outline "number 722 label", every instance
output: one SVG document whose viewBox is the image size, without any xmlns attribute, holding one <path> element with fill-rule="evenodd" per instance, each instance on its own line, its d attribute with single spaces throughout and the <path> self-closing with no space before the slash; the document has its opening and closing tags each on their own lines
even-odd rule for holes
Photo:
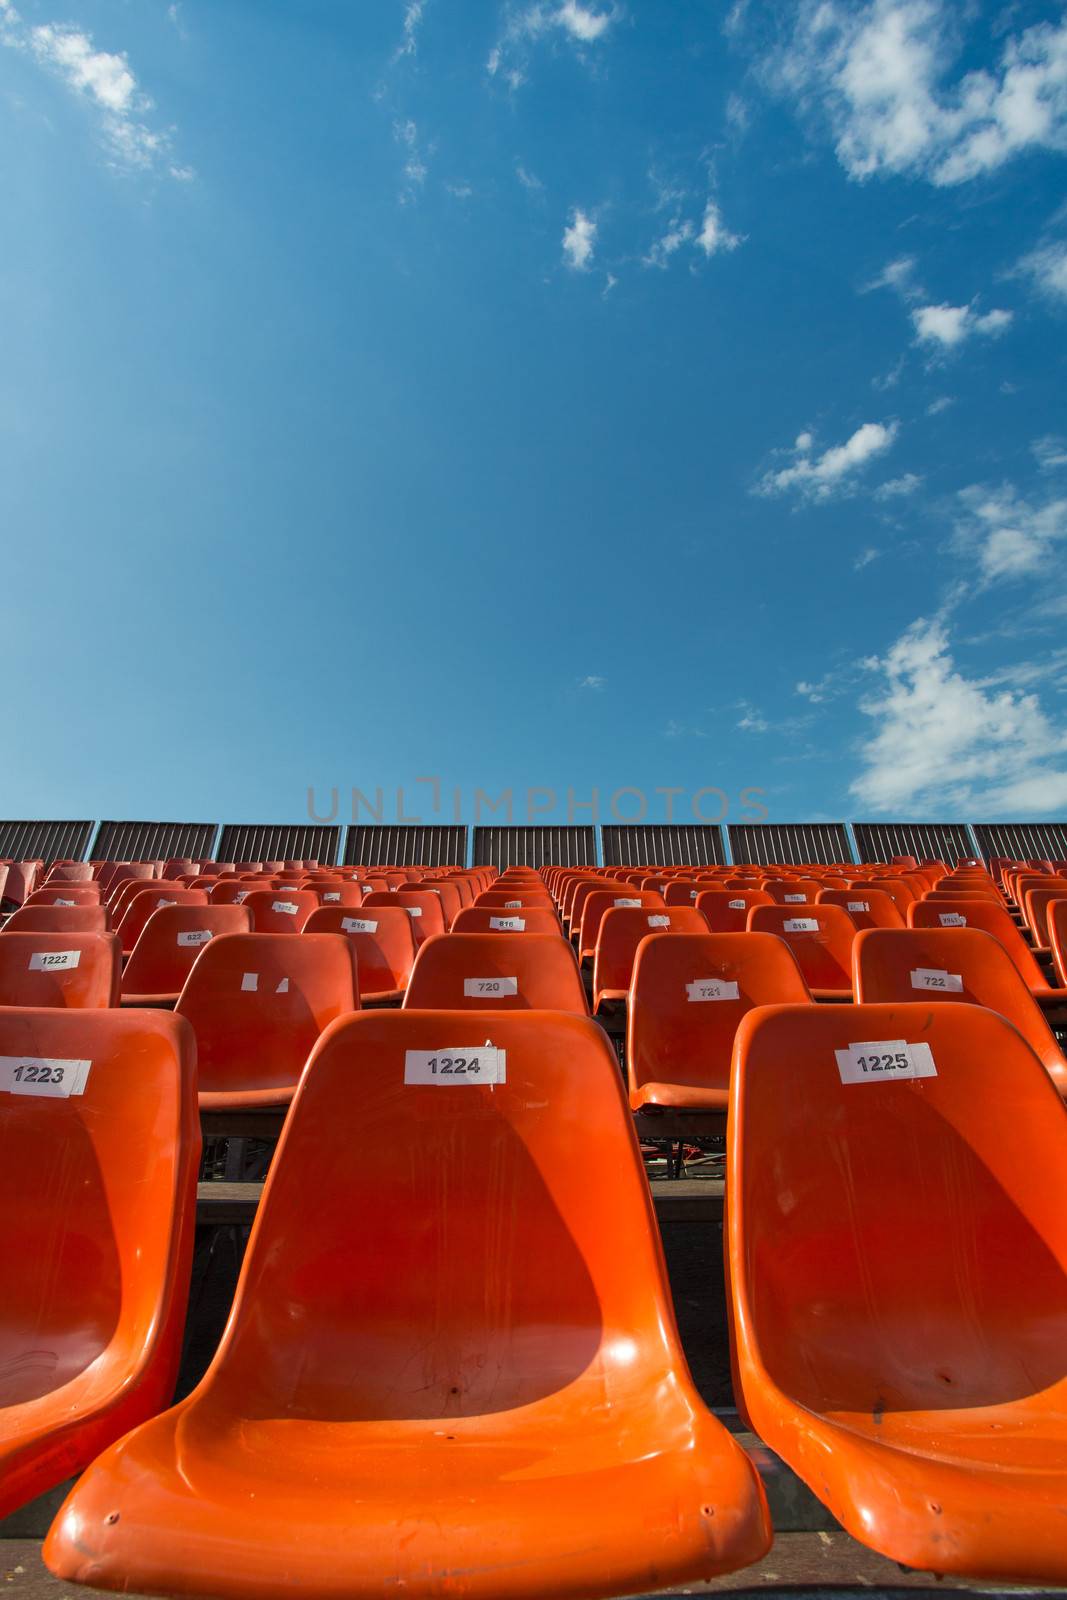
<svg viewBox="0 0 1067 1600">
<path fill-rule="evenodd" d="M 502 1084 L 506 1082 L 506 1053 L 505 1049 L 487 1046 L 444 1047 L 430 1051 L 409 1050 L 405 1052 L 404 1082 L 408 1085 L 426 1085 L 453 1086 L 467 1084 Z"/>
<path fill-rule="evenodd" d="M 2 1056 L 0 1060 L 0 1093 L 66 1098 L 83 1093 L 91 1065 L 90 1060 Z"/>
</svg>

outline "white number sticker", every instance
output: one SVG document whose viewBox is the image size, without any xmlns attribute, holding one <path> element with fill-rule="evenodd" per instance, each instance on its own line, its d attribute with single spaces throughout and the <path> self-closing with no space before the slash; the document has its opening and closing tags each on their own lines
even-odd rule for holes
<svg viewBox="0 0 1067 1600">
<path fill-rule="evenodd" d="M 423 913 L 423 908 L 420 906 L 409 906 L 404 908 L 411 917 L 420 917 Z"/>
<path fill-rule="evenodd" d="M 63 898 L 58 898 L 52 903 L 58 907 L 75 907 L 77 903 L 75 901 Z"/>
<path fill-rule="evenodd" d="M 271 908 L 273 912 L 296 915 L 299 909 L 298 905 L 292 902 L 276 900 L 272 903 Z"/>
<path fill-rule="evenodd" d="M 946 927 L 967 926 L 967 919 L 965 915 L 953 912 L 949 913 L 939 913 L 939 921 L 941 925 Z"/>
<path fill-rule="evenodd" d="M 179 903 L 174 900 L 166 899 L 161 899 L 156 902 L 156 909 L 175 906 Z"/>
<path fill-rule="evenodd" d="M 30 957 L 28 970 L 33 971 L 60 970 L 66 970 L 78 967 L 80 963 L 81 952 L 77 950 L 72 951 L 34 952 Z"/>
<path fill-rule="evenodd" d="M 179 947 L 196 947 L 208 943 L 212 936 L 212 930 L 207 929 L 181 931 L 177 935 L 177 943 Z"/>
<path fill-rule="evenodd" d="M 963 992 L 963 975 L 956 975 L 940 969 L 921 969 L 913 969 L 910 974 L 911 986 L 917 989 Z"/>
<path fill-rule="evenodd" d="M 258 973 L 245 973 L 242 978 L 241 987 L 242 992 L 254 992 L 258 991 Z"/>
<path fill-rule="evenodd" d="M 505 909 L 522 909 L 522 900 L 509 900 L 504 903 Z"/>
<path fill-rule="evenodd" d="M 322 897 L 323 903 L 340 902 L 341 895 L 339 891 L 328 891 L 323 893 Z"/>
<path fill-rule="evenodd" d="M 729 909 L 737 909 L 746 910 L 746 901 L 742 899 L 733 899 L 728 902 Z"/>
<path fill-rule="evenodd" d="M 797 903 L 801 904 L 805 903 L 806 897 L 804 894 L 785 894 L 783 898 L 784 903 Z"/>
<path fill-rule="evenodd" d="M 613 902 L 614 907 L 635 907 L 640 908 L 642 902 L 638 899 L 630 898 L 616 898 Z"/>
<path fill-rule="evenodd" d="M 819 926 L 817 919 L 805 918 L 791 918 L 784 921 L 784 931 L 792 933 L 803 933 L 818 932 Z"/>
<path fill-rule="evenodd" d="M 404 1083 L 410 1085 L 502 1084 L 506 1082 L 506 1051 L 492 1046 L 461 1046 L 428 1051 L 409 1050 L 405 1052 Z"/>
<path fill-rule="evenodd" d="M 670 917 L 665 915 L 652 915 L 647 918 L 647 923 L 650 928 L 670 928 Z"/>
<path fill-rule="evenodd" d="M 714 979 L 692 981 L 686 984 L 687 998 L 689 1002 L 739 1000 L 739 986 L 737 982 Z"/>
<path fill-rule="evenodd" d="M 463 992 L 465 997 L 483 997 L 518 996 L 517 977 L 494 977 L 492 978 L 468 978 L 464 980 Z"/>
<path fill-rule="evenodd" d="M 929 1045 L 923 1043 L 911 1044 L 898 1040 L 859 1043 L 834 1051 L 842 1084 L 848 1084 L 897 1079 L 913 1079 L 938 1076 Z"/>
<path fill-rule="evenodd" d="M 0 1091 L 12 1094 L 54 1097 L 66 1097 L 83 1094 L 91 1065 L 90 1060 L 0 1056 Z"/>
<path fill-rule="evenodd" d="M 868 902 L 862 901 L 852 901 L 847 903 L 847 908 L 848 912 L 869 912 L 870 908 Z"/>
<path fill-rule="evenodd" d="M 489 921 L 490 929 L 494 931 L 524 931 L 526 926 L 525 919 L 518 917 L 500 917 L 490 916 Z"/>
<path fill-rule="evenodd" d="M 235 892 L 234 903 L 239 904 L 243 902 L 251 891 L 246 889 Z"/>
<path fill-rule="evenodd" d="M 352 917 L 346 917 L 341 919 L 341 927 L 344 932 L 351 933 L 375 933 L 378 929 L 379 924 L 377 920 Z"/>
</svg>

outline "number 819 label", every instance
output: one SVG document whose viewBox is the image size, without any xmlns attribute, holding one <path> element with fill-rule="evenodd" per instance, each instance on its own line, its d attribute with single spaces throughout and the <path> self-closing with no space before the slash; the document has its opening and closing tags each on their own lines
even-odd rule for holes
<svg viewBox="0 0 1067 1600">
<path fill-rule="evenodd" d="M 431 1085 L 494 1084 L 506 1082 L 506 1050 L 491 1046 L 460 1046 L 428 1051 L 409 1050 L 405 1052 L 404 1084 Z"/>
</svg>

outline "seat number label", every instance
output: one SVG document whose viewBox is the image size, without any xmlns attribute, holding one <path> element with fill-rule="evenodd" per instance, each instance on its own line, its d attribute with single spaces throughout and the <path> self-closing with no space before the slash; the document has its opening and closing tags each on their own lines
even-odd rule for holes
<svg viewBox="0 0 1067 1600">
<path fill-rule="evenodd" d="M 409 1050 L 405 1052 L 404 1083 L 410 1085 L 502 1084 L 506 1082 L 506 1051 L 492 1046 L 475 1047 L 467 1046 L 427 1051 Z"/>
<path fill-rule="evenodd" d="M 91 1065 L 89 1060 L 0 1056 L 0 1092 L 15 1094 L 65 1098 L 83 1093 Z"/>
<path fill-rule="evenodd" d="M 850 912 L 869 912 L 870 909 L 869 902 L 861 901 L 852 901 L 847 903 L 847 910 Z"/>
<path fill-rule="evenodd" d="M 210 941 L 213 932 L 209 929 L 201 929 L 199 930 L 190 930 L 179 932 L 177 936 L 177 943 L 179 947 L 194 947 L 203 945 Z"/>
<path fill-rule="evenodd" d="M 695 980 L 686 984 L 687 998 L 689 1002 L 738 1000 L 739 996 L 739 986 L 737 982 L 717 979 Z"/>
<path fill-rule="evenodd" d="M 859 1043 L 834 1051 L 842 1084 L 850 1084 L 881 1081 L 888 1079 L 914 1079 L 938 1076 L 929 1045 L 923 1043 L 911 1044 L 898 1040 Z"/>
<path fill-rule="evenodd" d="M 938 969 L 926 969 L 920 968 L 912 970 L 910 974 L 911 986 L 916 989 L 963 992 L 962 976 Z"/>
<path fill-rule="evenodd" d="M 807 918 L 791 918 L 784 921 L 784 931 L 788 933 L 801 933 L 818 932 L 819 926 L 817 919 Z"/>
<path fill-rule="evenodd" d="M 78 967 L 80 963 L 81 951 L 77 950 L 68 951 L 34 952 L 30 957 L 28 970 L 33 971 L 58 970 L 66 970 Z"/>
<path fill-rule="evenodd" d="M 806 898 L 804 894 L 785 894 L 783 897 L 784 903 L 798 903 L 803 904 Z"/>
<path fill-rule="evenodd" d="M 670 928 L 670 920 L 669 916 L 663 915 L 653 915 L 648 917 L 647 923 L 650 928 Z"/>
<path fill-rule="evenodd" d="M 965 915 L 953 912 L 951 913 L 939 913 L 939 921 L 942 926 L 946 927 L 963 926 L 967 926 L 967 920 Z"/>
<path fill-rule="evenodd" d="M 463 992 L 465 997 L 490 997 L 518 996 L 518 988 L 517 977 L 491 977 L 489 978 L 468 978 L 464 979 Z"/>
<path fill-rule="evenodd" d="M 375 933 L 379 925 L 377 920 L 351 917 L 346 917 L 341 920 L 341 929 L 347 933 Z"/>
<path fill-rule="evenodd" d="M 273 912 L 295 915 L 298 913 L 299 908 L 296 904 L 292 902 L 276 900 L 272 904 L 271 908 Z"/>
<path fill-rule="evenodd" d="M 490 916 L 489 921 L 490 929 L 494 931 L 525 931 L 525 919 L 518 917 L 502 917 Z"/>
<path fill-rule="evenodd" d="M 640 908 L 642 902 L 638 899 L 632 898 L 616 898 L 613 902 L 614 907 L 621 907 Z"/>
</svg>

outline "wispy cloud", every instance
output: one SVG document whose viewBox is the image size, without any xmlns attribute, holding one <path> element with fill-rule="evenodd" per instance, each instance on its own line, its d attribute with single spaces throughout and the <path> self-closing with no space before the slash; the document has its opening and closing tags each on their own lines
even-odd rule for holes
<svg viewBox="0 0 1067 1600">
<path fill-rule="evenodd" d="M 708 258 L 720 252 L 728 252 L 737 248 L 743 241 L 741 236 L 733 233 L 724 226 L 718 205 L 709 199 L 705 207 L 702 225 L 696 242 Z"/>
<path fill-rule="evenodd" d="M 883 289 L 888 289 L 899 295 L 902 299 L 911 300 L 922 296 L 923 291 L 916 278 L 916 258 L 910 255 L 897 258 L 889 262 L 880 273 L 861 287 L 861 293 L 868 293 Z"/>
<path fill-rule="evenodd" d="M 153 127 L 149 120 L 155 104 L 139 84 L 126 53 L 96 49 L 91 34 L 71 24 L 42 23 L 33 25 L 26 23 L 10 0 L 0 0 L 0 44 L 24 53 L 89 107 L 95 116 L 102 143 L 112 167 L 126 171 L 161 171 L 181 181 L 193 178 L 193 171 L 174 160 L 172 131 Z"/>
<path fill-rule="evenodd" d="M 874 492 L 875 499 L 886 500 L 909 496 L 915 493 L 921 486 L 924 480 L 922 475 L 911 473 L 906 473 L 898 477 L 887 481 L 880 485 Z"/>
<path fill-rule="evenodd" d="M 653 244 L 642 259 L 645 266 L 663 269 L 668 267 L 673 257 L 685 247 L 691 245 L 709 258 L 719 253 L 732 251 L 744 242 L 741 236 L 730 231 L 724 224 L 718 204 L 711 198 L 706 199 L 701 221 L 685 215 L 687 209 L 692 210 L 690 193 L 683 187 L 662 181 L 652 174 L 652 180 L 657 190 L 656 211 L 666 211 L 669 218 L 665 230 Z"/>
<path fill-rule="evenodd" d="M 581 271 L 587 270 L 594 254 L 598 225 L 588 214 L 578 207 L 571 211 L 571 219 L 563 234 L 562 246 L 565 263 L 571 269 Z"/>
<path fill-rule="evenodd" d="M 1019 270 L 1031 279 L 1041 293 L 1056 301 L 1067 301 L 1067 241 L 1046 244 L 1023 257 L 1019 263 Z"/>
<path fill-rule="evenodd" d="M 756 733 L 764 733 L 769 731 L 770 724 L 759 708 L 744 700 L 738 703 L 737 709 L 742 713 L 735 725 L 739 730 Z"/>
<path fill-rule="evenodd" d="M 666 232 L 655 242 L 643 259 L 643 265 L 666 269 L 675 253 L 685 244 L 692 240 L 695 232 L 695 226 L 691 221 L 674 218 L 669 224 Z"/>
<path fill-rule="evenodd" d="M 554 37 L 568 42 L 580 51 L 596 44 L 605 37 L 618 15 L 615 5 L 606 7 L 587 5 L 577 0 L 561 0 L 554 4 L 537 3 L 509 11 L 499 39 L 490 52 L 485 68 L 490 76 L 503 78 L 513 90 L 525 81 L 531 43 Z"/>
<path fill-rule="evenodd" d="M 955 402 L 954 397 L 942 395 L 936 398 L 927 405 L 925 413 L 929 416 L 934 416 L 940 414 L 951 407 Z"/>
<path fill-rule="evenodd" d="M 401 147 L 404 155 L 403 170 L 404 183 L 400 196 L 401 203 L 406 204 L 413 200 L 424 184 L 428 173 L 427 159 L 420 145 L 418 126 L 413 119 L 407 118 L 394 122 L 393 129 L 394 138 Z"/>
<path fill-rule="evenodd" d="M 424 15 L 426 0 L 408 0 L 408 4 L 405 6 L 401 41 L 394 52 L 393 63 L 397 62 L 403 58 L 414 56 L 417 52 L 418 31 Z"/>
<path fill-rule="evenodd" d="M 529 171 L 521 164 L 516 164 L 516 176 L 522 187 L 531 192 L 538 192 L 543 191 L 544 185 L 541 179 Z"/>
<path fill-rule="evenodd" d="M 842 444 L 828 448 L 821 455 L 812 454 L 813 436 L 806 432 L 798 436 L 792 454 L 792 465 L 764 473 L 756 487 L 757 494 L 772 495 L 795 491 L 808 498 L 824 500 L 850 486 L 853 476 L 870 461 L 888 451 L 895 439 L 898 427 L 896 422 L 863 424 Z"/>
<path fill-rule="evenodd" d="M 577 687 L 582 690 L 600 692 L 605 689 L 607 681 L 604 676 L 591 674 L 577 680 Z"/>
<path fill-rule="evenodd" d="M 802 0 L 790 42 L 767 65 L 767 77 L 780 91 L 829 124 L 840 163 L 853 180 L 897 174 L 923 177 L 939 187 L 958 184 L 996 170 L 1025 150 L 1067 148 L 1067 23 L 1042 22 L 1005 39 L 996 69 L 969 71 L 946 83 L 956 51 L 954 41 L 963 13 L 939 0 L 870 0 L 863 4 L 846 4 L 841 0 Z"/>
<path fill-rule="evenodd" d="M 977 560 L 980 576 L 986 585 L 1036 575 L 1048 569 L 1056 546 L 1067 537 L 1067 498 L 1057 497 L 1035 503 L 1021 495 L 1012 484 L 1004 484 L 994 488 L 973 484 L 960 491 L 961 514 L 954 525 L 958 551 Z"/>
<path fill-rule="evenodd" d="M 1007 331 L 1013 320 L 1013 314 L 1008 310 L 995 309 L 983 314 L 975 311 L 973 305 L 956 306 L 943 304 L 921 306 L 911 314 L 916 333 L 916 342 L 946 350 L 956 347 L 974 335 L 998 336 Z"/>
<path fill-rule="evenodd" d="M 1031 448 L 1041 472 L 1051 472 L 1067 466 L 1067 437 L 1048 434 L 1034 441 Z"/>
<path fill-rule="evenodd" d="M 867 547 L 856 556 L 853 561 L 853 570 L 857 572 L 861 571 L 878 559 L 882 553 L 877 547 Z M 798 684 L 797 688 L 799 693 L 802 686 Z"/>
</svg>

